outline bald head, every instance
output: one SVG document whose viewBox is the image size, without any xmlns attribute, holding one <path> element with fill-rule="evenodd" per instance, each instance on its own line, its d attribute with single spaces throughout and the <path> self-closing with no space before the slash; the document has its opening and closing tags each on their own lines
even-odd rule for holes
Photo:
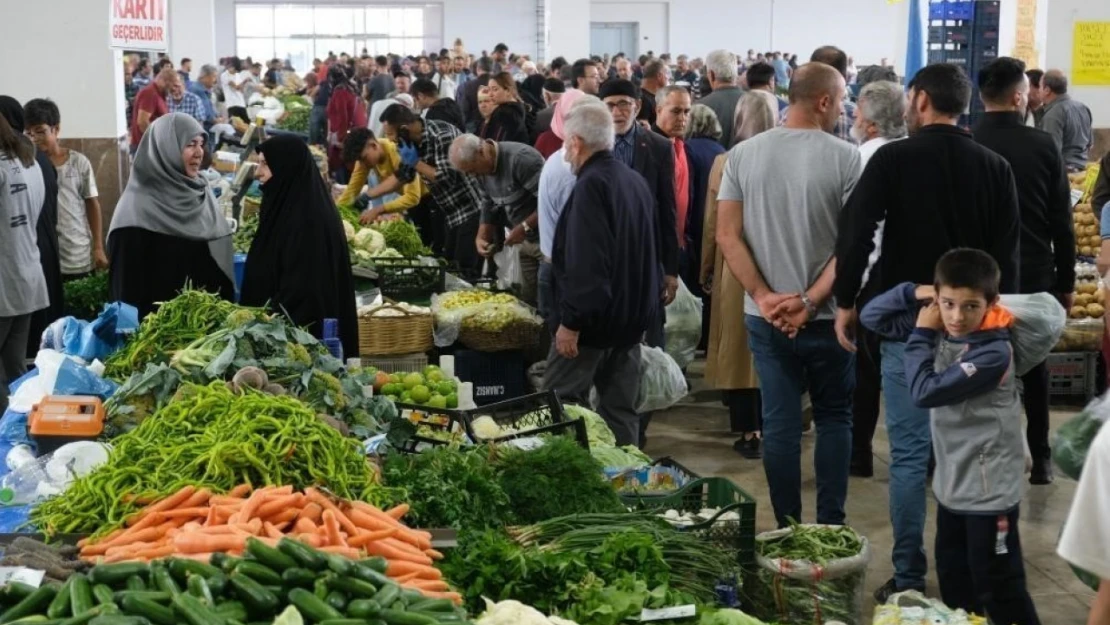
<svg viewBox="0 0 1110 625">
<path fill-rule="evenodd" d="M 158 89 L 164 93 L 173 89 L 176 83 L 181 81 L 180 77 L 176 71 L 170 66 L 165 66 L 155 77 L 153 81 Z"/>
<path fill-rule="evenodd" d="M 1045 71 L 1042 81 L 1043 89 L 1056 95 L 1062 95 L 1067 93 L 1068 84 L 1066 75 L 1060 70 L 1056 69 Z"/>
<path fill-rule="evenodd" d="M 812 62 L 799 67 L 794 73 L 789 86 L 789 101 L 791 105 L 811 105 L 817 103 L 825 96 L 838 100 L 842 97 L 845 86 L 844 80 L 840 73 L 831 66 L 818 62 Z"/>
</svg>

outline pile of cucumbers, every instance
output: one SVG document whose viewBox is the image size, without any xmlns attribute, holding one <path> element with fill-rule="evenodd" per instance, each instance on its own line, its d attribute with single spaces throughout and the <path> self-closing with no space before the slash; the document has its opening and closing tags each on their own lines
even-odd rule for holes
<svg viewBox="0 0 1110 625">
<path fill-rule="evenodd" d="M 282 538 L 275 548 L 251 538 L 242 559 L 217 552 L 208 562 L 173 558 L 150 563 L 130 562 L 99 565 L 84 574 L 73 575 L 64 585 L 50 584 L 36 589 L 18 582 L 0 588 L 0 625 L 243 625 L 271 622 L 286 606 L 294 606 L 307 623 L 325 625 L 469 625 L 465 611 L 446 599 L 427 599 L 419 592 L 403 589 L 385 574 L 387 560 L 380 558 L 353 560 L 334 554 L 327 554 L 292 539 Z"/>
</svg>

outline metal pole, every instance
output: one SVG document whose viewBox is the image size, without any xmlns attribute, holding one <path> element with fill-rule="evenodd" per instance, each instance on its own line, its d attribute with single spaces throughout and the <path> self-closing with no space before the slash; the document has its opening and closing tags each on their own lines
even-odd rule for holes
<svg viewBox="0 0 1110 625">
<path fill-rule="evenodd" d="M 775 0 L 770 0 L 771 7 L 770 18 L 770 27 L 769 38 L 770 44 L 768 48 L 769 52 L 775 50 L 774 41 L 774 32 L 775 10 Z"/>
</svg>

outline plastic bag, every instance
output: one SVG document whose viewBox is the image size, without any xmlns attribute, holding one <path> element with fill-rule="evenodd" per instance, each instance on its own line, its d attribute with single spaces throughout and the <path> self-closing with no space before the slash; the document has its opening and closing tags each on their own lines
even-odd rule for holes
<svg viewBox="0 0 1110 625">
<path fill-rule="evenodd" d="M 921 625 L 939 623 L 947 625 L 987 625 L 986 619 L 975 615 L 969 615 L 962 610 L 954 610 L 949 608 L 940 600 L 928 598 L 918 591 L 905 591 L 891 596 L 885 605 L 876 606 L 871 625 Z"/>
<path fill-rule="evenodd" d="M 675 359 L 662 349 L 641 345 L 641 383 L 636 408 L 637 413 L 644 413 L 667 409 L 685 397 L 688 391 L 686 379 Z"/>
<path fill-rule="evenodd" d="M 124 344 L 128 334 L 135 331 L 139 324 L 137 311 L 133 306 L 120 302 L 105 305 L 98 318 L 90 322 L 79 320 L 72 317 L 65 317 L 56 321 L 47 327 L 40 339 L 40 349 L 52 349 L 88 362 L 105 359 Z"/>
<path fill-rule="evenodd" d="M 759 554 L 758 543 L 791 534 L 793 527 L 758 534 L 756 554 L 757 571 L 751 583 L 752 587 L 746 594 L 752 602 L 753 613 L 765 621 L 804 624 L 816 624 L 835 620 L 848 625 L 864 625 L 864 603 L 867 569 L 871 556 L 869 544 L 865 537 L 859 536 L 861 547 L 860 553 L 852 557 L 831 560 L 820 565 L 804 560 L 769 559 Z M 749 583 L 745 577 L 745 589 Z"/>
<path fill-rule="evenodd" d="M 1110 395 L 1104 395 L 1091 401 L 1081 412 L 1064 423 L 1057 430 L 1052 445 L 1052 455 L 1055 465 L 1063 474 L 1072 479 L 1078 480 L 1082 471 L 1089 447 L 1103 425 L 1110 417 Z"/>
<path fill-rule="evenodd" d="M 483 328 L 496 330 L 505 328 L 507 324 L 518 324 L 538 327 L 543 324 L 534 311 L 510 294 L 497 294 L 480 289 L 461 290 L 432 295 L 430 305 L 434 318 L 434 342 L 436 346 L 445 347 L 452 345 L 459 339 L 459 332 L 465 327 L 479 329 Z"/>
<path fill-rule="evenodd" d="M 681 279 L 679 279 L 676 297 L 666 308 L 666 321 L 664 331 L 666 352 L 674 358 L 680 369 L 684 369 L 694 360 L 696 348 L 701 339 L 702 329 L 703 302 L 690 291 Z"/>
<path fill-rule="evenodd" d="M 520 261 L 520 246 L 510 246 L 506 245 L 502 249 L 495 253 L 493 259 L 497 267 L 497 279 L 498 289 L 509 290 L 523 283 L 523 273 Z"/>
<path fill-rule="evenodd" d="M 1048 293 L 1036 293 L 1021 295 L 1001 295 L 1001 304 L 1013 314 L 1015 319 L 1011 334 L 1014 351 L 1015 372 L 1019 376 L 1026 374 L 1034 367 L 1045 360 L 1062 335 L 1067 321 L 1067 313 L 1056 297 Z"/>
</svg>

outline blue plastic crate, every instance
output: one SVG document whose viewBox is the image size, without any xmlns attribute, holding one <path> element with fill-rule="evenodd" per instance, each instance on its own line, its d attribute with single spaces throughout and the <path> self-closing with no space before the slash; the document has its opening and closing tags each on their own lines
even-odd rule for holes
<svg viewBox="0 0 1110 625">
<path fill-rule="evenodd" d="M 244 278 L 247 256 L 247 254 L 237 253 L 233 257 L 233 270 L 235 281 L 234 289 L 235 301 L 238 302 L 239 300 L 242 283 Z"/>
<path fill-rule="evenodd" d="M 972 20 L 975 14 L 975 8 L 976 2 L 973 0 L 965 0 L 961 1 L 944 3 L 945 11 L 944 19 L 949 20 Z"/>
<path fill-rule="evenodd" d="M 937 20 L 941 20 L 945 19 L 945 8 L 947 3 L 943 0 L 933 0 L 929 5 L 929 11 L 928 18 L 930 21 Z"/>
</svg>

